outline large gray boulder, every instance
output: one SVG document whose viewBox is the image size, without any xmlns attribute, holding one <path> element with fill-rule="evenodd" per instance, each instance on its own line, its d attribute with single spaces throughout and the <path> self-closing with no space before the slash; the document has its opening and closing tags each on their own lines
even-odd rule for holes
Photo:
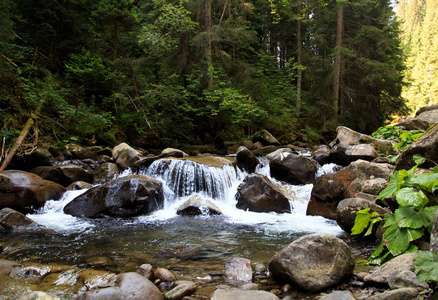
<svg viewBox="0 0 438 300">
<path fill-rule="evenodd" d="M 232 258 L 225 263 L 225 268 L 224 275 L 226 279 L 234 281 L 251 282 L 252 280 L 253 274 L 250 260 L 243 258 Z"/>
<path fill-rule="evenodd" d="M 47 200 L 58 200 L 66 190 L 64 187 L 56 183 L 44 179 L 34 174 L 27 172 L 15 170 L 8 170 L 0 172 L 0 208 L 9 207 L 22 212 L 30 209 L 39 207 L 44 205 Z"/>
<path fill-rule="evenodd" d="M 291 284 L 296 285 L 305 290 L 311 292 L 316 292 L 339 284 L 345 279 L 353 274 L 355 264 L 355 260 L 352 255 L 350 247 L 344 242 L 335 236 L 328 234 L 310 234 L 297 239 L 288 246 L 276 253 L 269 263 L 269 268 L 273 276 L 278 279 Z"/>
<path fill-rule="evenodd" d="M 259 142 L 266 146 L 271 145 L 280 145 L 280 143 L 278 141 L 272 134 L 265 130 L 261 130 L 261 131 L 256 132 L 253 137 L 252 140 L 254 143 Z"/>
<path fill-rule="evenodd" d="M 303 156 L 291 153 L 281 153 L 272 159 L 269 164 L 270 168 L 271 176 L 279 180 L 284 181 L 291 184 L 307 184 L 315 182 L 315 176 L 318 167 L 318 163 L 314 160 L 308 157 Z"/>
<path fill-rule="evenodd" d="M 252 173 L 246 177 L 237 189 L 238 193 L 237 195 L 238 201 L 236 205 L 237 208 L 257 212 L 272 212 L 283 213 L 291 211 L 291 206 L 289 201 L 278 186 L 273 182 L 269 180 L 266 176 L 256 173 Z"/>
<path fill-rule="evenodd" d="M 80 300 L 100 300 L 115 299 L 138 300 L 142 300 L 146 299 L 151 300 L 164 300 L 164 296 L 154 284 L 146 278 L 133 272 L 119 274 L 117 277 L 116 286 L 112 287 L 98 289 L 94 289 L 79 295 L 77 299 Z"/>
<path fill-rule="evenodd" d="M 64 212 L 78 217 L 99 217 L 105 215 L 117 217 L 126 217 L 139 215 L 153 211 L 162 207 L 164 199 L 162 187 L 162 183 L 155 179 L 141 175 L 132 175 L 119 178 L 102 185 L 90 189 L 74 199 L 64 207 Z"/>
<path fill-rule="evenodd" d="M 113 160 L 115 160 L 117 165 L 122 169 L 127 169 L 133 167 L 136 162 L 142 158 L 142 157 L 141 153 L 125 143 L 121 143 L 113 148 L 112 155 Z"/>
<path fill-rule="evenodd" d="M 43 179 L 52 181 L 60 184 L 64 186 L 68 186 L 74 182 L 79 181 L 83 181 L 91 183 L 93 180 L 93 175 L 89 172 L 83 168 L 77 165 L 73 164 L 64 164 L 66 165 L 50 166 L 42 166 L 34 168 L 30 172 L 35 174 L 43 178 Z"/>
<path fill-rule="evenodd" d="M 389 277 L 393 276 L 398 273 L 402 271 L 414 271 L 413 261 L 417 254 L 415 253 L 409 253 L 398 256 L 382 265 L 370 274 L 364 277 L 364 282 L 374 284 L 388 284 Z"/>
<path fill-rule="evenodd" d="M 412 158 L 414 154 L 420 154 L 428 160 L 422 167 L 433 167 L 438 161 L 438 124 L 436 124 L 427 131 L 413 143 L 406 148 L 401 154 L 398 162 L 395 169 L 399 170 L 404 169 L 408 170 L 415 165 L 415 163 Z"/>
<path fill-rule="evenodd" d="M 108 162 L 107 162 L 100 165 L 92 172 L 93 176 L 93 182 L 94 184 L 98 184 L 106 182 L 111 180 L 117 177 L 120 173 L 118 168 L 116 164 Z"/>
</svg>

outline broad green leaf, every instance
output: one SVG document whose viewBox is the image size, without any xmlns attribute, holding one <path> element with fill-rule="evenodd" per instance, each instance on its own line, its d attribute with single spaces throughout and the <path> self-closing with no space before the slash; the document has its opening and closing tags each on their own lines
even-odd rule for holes
<svg viewBox="0 0 438 300">
<path fill-rule="evenodd" d="M 365 209 L 357 211 L 356 213 L 355 222 L 351 232 L 352 235 L 356 235 L 362 233 L 368 226 L 371 218 L 371 214 L 369 212 L 369 208 L 365 208 Z"/>
<path fill-rule="evenodd" d="M 397 222 L 395 217 L 394 214 L 388 214 L 388 213 L 384 215 L 385 222 L 384 227 L 389 227 L 393 225 L 397 225 Z"/>
<path fill-rule="evenodd" d="M 390 180 L 384 190 L 381 191 L 377 199 L 383 199 L 390 198 L 398 189 L 400 185 L 403 181 L 403 177 L 401 176 L 400 175 L 400 171 L 396 171 L 391 175 Z"/>
<path fill-rule="evenodd" d="M 381 242 L 374 252 L 371 254 L 367 261 L 367 264 L 372 265 L 380 265 L 390 259 L 393 258 L 392 254 L 386 248 L 384 243 L 382 242 Z"/>
<path fill-rule="evenodd" d="M 373 218 L 370 220 L 370 224 L 368 229 L 364 235 L 364 236 L 368 236 L 372 234 L 373 229 L 374 225 L 375 224 L 383 220 L 382 219 L 380 216 L 379 218 L 377 213 L 377 216 Z"/>
<path fill-rule="evenodd" d="M 399 207 L 394 213 L 397 223 L 400 228 L 408 228 L 417 229 L 423 227 L 427 227 L 433 222 L 434 214 L 426 210 L 417 211 L 414 207 Z"/>
<path fill-rule="evenodd" d="M 422 207 L 428 203 L 429 201 L 427 197 L 422 190 L 419 191 L 413 188 L 409 187 L 405 187 L 403 188 L 402 188 L 396 192 L 396 199 L 400 206 L 407 207 L 413 206 L 414 207 Z"/>
<path fill-rule="evenodd" d="M 412 184 L 417 184 L 429 192 L 433 192 L 433 190 L 437 188 L 438 184 L 438 173 L 432 173 L 428 174 L 421 174 L 411 179 Z"/>
<path fill-rule="evenodd" d="M 388 249 L 392 255 L 396 256 L 400 254 L 405 252 L 409 247 L 411 242 L 423 236 L 424 232 L 423 228 L 419 229 L 401 228 L 396 225 L 393 225 L 387 229 L 383 235 L 383 241 Z"/>
<path fill-rule="evenodd" d="M 418 253 L 413 263 L 415 268 L 415 272 L 419 281 L 425 281 L 427 280 L 438 281 L 438 267 L 437 254 L 433 252 L 425 251 L 421 251 L 423 252 Z"/>
</svg>

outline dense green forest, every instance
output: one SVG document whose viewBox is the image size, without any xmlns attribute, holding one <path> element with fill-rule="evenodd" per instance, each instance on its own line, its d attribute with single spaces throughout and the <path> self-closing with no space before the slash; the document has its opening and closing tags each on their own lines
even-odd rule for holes
<svg viewBox="0 0 438 300">
<path fill-rule="evenodd" d="M 31 138 L 58 144 L 73 142 L 110 145 L 123 141 L 145 149 L 188 144 L 214 144 L 220 148 L 224 141 L 234 141 L 246 138 L 260 129 L 266 129 L 279 138 L 282 143 L 289 143 L 301 138 L 314 143 L 328 141 L 337 125 L 344 125 L 364 133 L 370 133 L 383 124 L 391 115 L 408 112 L 405 101 L 401 96 L 403 85 L 404 58 L 400 44 L 398 22 L 388 0 L 381 0 L 136 0 L 0 0 L 0 107 L 1 133 L 5 144 L 11 143 L 29 118 L 34 120 Z"/>
<path fill-rule="evenodd" d="M 402 44 L 406 58 L 406 69 L 404 73 L 406 80 L 409 84 L 404 87 L 402 94 L 408 100 L 411 107 L 415 109 L 432 104 L 438 103 L 438 0 L 401 0 L 397 6 L 397 16 L 401 23 L 401 38 Z"/>
</svg>

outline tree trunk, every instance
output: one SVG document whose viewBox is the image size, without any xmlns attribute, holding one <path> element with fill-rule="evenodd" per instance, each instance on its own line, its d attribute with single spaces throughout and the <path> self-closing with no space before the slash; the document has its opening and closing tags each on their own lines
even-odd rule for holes
<svg viewBox="0 0 438 300">
<path fill-rule="evenodd" d="M 338 106 L 340 87 L 341 60 L 342 55 L 341 46 L 342 48 L 343 25 L 343 6 L 342 2 L 338 2 L 337 28 L 336 35 L 336 44 L 335 53 L 334 70 L 333 93 L 333 107 L 334 111 L 333 118 L 336 126 L 338 114 Z"/>
<path fill-rule="evenodd" d="M 212 63 L 212 52 L 211 31 L 212 26 L 211 15 L 211 0 L 205 0 L 205 26 L 207 41 L 206 39 L 205 55 L 206 59 L 207 75 L 207 89 L 211 88 L 213 84 L 213 75 L 211 71 Z"/>
<path fill-rule="evenodd" d="M 14 145 L 11 149 L 9 153 L 5 158 L 0 168 L 0 171 L 4 171 L 14 156 L 20 146 L 27 135 L 34 124 L 34 120 L 31 116 L 27 121 L 25 125 L 17 139 Z"/>
<path fill-rule="evenodd" d="M 302 77 L 302 47 L 301 26 L 301 4 L 300 0 L 297 6 L 297 62 L 298 66 L 297 73 L 297 97 L 296 108 L 298 114 L 300 112 L 301 104 L 301 99 Z"/>
</svg>

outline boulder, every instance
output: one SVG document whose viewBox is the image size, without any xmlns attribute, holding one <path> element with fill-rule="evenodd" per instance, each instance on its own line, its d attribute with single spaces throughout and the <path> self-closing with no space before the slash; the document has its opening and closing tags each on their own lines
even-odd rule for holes
<svg viewBox="0 0 438 300">
<path fill-rule="evenodd" d="M 87 148 L 78 144 L 70 143 L 71 144 L 67 144 L 64 148 L 64 154 L 66 158 L 77 159 L 85 159 L 90 158 L 94 160 L 96 159 L 98 155 Z"/>
<path fill-rule="evenodd" d="M 345 155 L 348 161 L 354 161 L 360 159 L 370 161 L 378 157 L 379 157 L 379 155 L 372 144 L 360 144 L 358 145 L 353 145 L 348 147 L 345 151 Z"/>
<path fill-rule="evenodd" d="M 430 125 L 438 123 L 438 109 L 429 109 L 431 110 L 424 111 L 420 113 L 415 118 L 425 122 L 426 122 Z"/>
<path fill-rule="evenodd" d="M 135 162 L 141 159 L 141 153 L 125 143 L 121 143 L 113 148 L 112 155 L 113 160 L 115 160 L 117 165 L 122 169 L 125 169 L 133 167 Z"/>
<path fill-rule="evenodd" d="M 20 295 L 19 296 L 14 298 L 14 300 L 59 300 L 62 299 L 56 296 L 53 296 L 45 292 L 39 291 L 31 291 L 29 292 L 25 292 Z"/>
<path fill-rule="evenodd" d="M 438 160 L 438 124 L 433 126 L 402 152 L 397 163 L 396 168 L 398 170 L 404 169 L 408 170 L 415 165 L 415 163 L 412 158 L 414 154 L 420 154 L 428 160 L 422 167 L 434 167 Z"/>
<path fill-rule="evenodd" d="M 97 167 L 92 173 L 93 177 L 93 183 L 96 184 L 100 184 L 111 180 L 116 178 L 119 174 L 119 170 L 116 164 L 108 162 L 106 162 Z"/>
<path fill-rule="evenodd" d="M 143 264 L 137 269 L 137 273 L 150 280 L 153 280 L 154 278 L 154 273 L 153 268 L 151 264 Z"/>
<path fill-rule="evenodd" d="M 48 149 L 38 146 L 35 150 L 28 154 L 26 153 L 22 156 L 15 155 L 9 165 L 9 167 L 13 169 L 17 169 L 27 171 L 39 166 L 50 166 L 54 165 L 55 161 L 53 156 Z"/>
<path fill-rule="evenodd" d="M 80 294 L 77 299 L 80 300 L 97 300 L 118 299 L 141 300 L 147 299 L 150 300 L 164 300 L 164 297 L 157 287 L 150 281 L 144 277 L 133 272 L 118 274 L 115 287 L 111 287 L 91 290 L 87 292 Z"/>
<path fill-rule="evenodd" d="M 235 281 L 250 282 L 252 281 L 253 274 L 251 266 L 251 261 L 247 259 L 243 258 L 232 258 L 225 263 L 225 270 L 224 275 L 227 280 Z"/>
<path fill-rule="evenodd" d="M 82 181 L 78 181 L 74 182 L 68 186 L 67 187 L 66 189 L 69 190 L 76 190 L 89 189 L 93 187 L 94 186 L 90 183 Z"/>
<path fill-rule="evenodd" d="M 319 145 L 321 146 L 317 146 L 312 153 L 312 155 L 313 159 L 319 163 L 321 165 L 328 163 L 328 161 L 330 154 L 330 148 L 326 145 Z"/>
<path fill-rule="evenodd" d="M 393 124 L 390 125 L 393 126 L 398 126 L 402 127 L 406 130 L 426 130 L 429 126 L 428 122 L 425 121 L 417 118 L 407 117 L 403 119 L 402 119 L 397 122 Z"/>
<path fill-rule="evenodd" d="M 350 162 L 347 158 L 345 154 L 346 150 L 351 146 L 363 144 L 372 144 L 378 153 L 389 154 L 394 152 L 393 147 L 394 142 L 387 140 L 373 138 L 373 137 L 368 135 L 362 134 L 353 130 L 343 126 L 339 126 L 337 129 L 337 137 L 330 144 L 331 150 L 330 154 L 329 161 L 341 165 L 346 165 Z"/>
<path fill-rule="evenodd" d="M 413 261 L 417 254 L 415 253 L 407 253 L 396 257 L 389 261 L 384 264 L 371 273 L 364 277 L 364 282 L 372 284 L 388 284 L 388 280 L 390 276 L 394 276 L 395 274 L 405 270 L 410 271 L 414 271 Z"/>
<path fill-rule="evenodd" d="M 178 280 L 177 278 L 172 272 L 165 268 L 157 268 L 154 272 L 154 277 L 162 282 L 174 282 Z"/>
<path fill-rule="evenodd" d="M 165 294 L 165 299 L 168 300 L 180 300 L 184 298 L 184 297 L 192 294 L 196 291 L 197 287 L 195 283 L 191 281 L 176 281 L 175 284 L 176 286 Z"/>
<path fill-rule="evenodd" d="M 161 151 L 160 158 L 169 157 L 175 157 L 180 158 L 189 156 L 189 155 L 181 150 L 172 148 L 167 148 Z"/>
<path fill-rule="evenodd" d="M 252 140 L 254 143 L 259 142 L 266 146 L 271 145 L 280 145 L 280 143 L 278 141 L 272 134 L 265 130 L 261 130 L 261 131 L 256 132 L 253 137 Z"/>
<path fill-rule="evenodd" d="M 370 213 L 374 212 L 378 212 L 379 214 L 390 213 L 390 211 L 376 204 L 364 199 L 358 198 L 348 198 L 339 202 L 337 206 L 336 213 L 336 220 L 339 226 L 346 232 L 350 233 L 354 225 L 356 216 L 356 212 L 363 209 L 368 208 L 370 209 Z M 375 224 L 374 229 L 376 230 L 379 224 Z"/>
<path fill-rule="evenodd" d="M 354 300 L 356 299 L 351 292 L 347 291 L 334 291 L 329 294 L 322 296 L 324 297 L 319 298 L 319 300 Z"/>
<path fill-rule="evenodd" d="M 368 180 L 373 180 L 371 183 L 377 178 L 381 178 L 387 181 L 393 172 L 394 166 L 384 163 L 375 163 L 362 160 L 358 160 L 353 162 L 348 166 L 335 173 L 325 174 L 316 179 L 312 191 L 310 200 L 308 204 L 307 211 L 307 215 L 320 215 L 332 219 L 336 219 L 336 207 L 341 200 L 348 198 L 355 198 L 358 193 L 365 193 L 370 190 L 369 185 L 365 184 Z M 381 182 L 377 181 L 380 187 Z"/>
<path fill-rule="evenodd" d="M 164 198 L 161 181 L 142 175 L 130 175 L 125 177 L 119 178 L 102 185 L 90 189 L 74 199 L 64 207 L 64 212 L 78 217 L 99 217 L 105 215 L 120 217 L 125 217 L 134 216 L 147 213 L 163 207 Z"/>
<path fill-rule="evenodd" d="M 256 300 L 254 299 L 261 300 L 280 300 L 277 296 L 271 293 L 264 291 L 247 290 L 235 289 L 218 289 L 214 291 L 211 297 L 211 300 Z"/>
<path fill-rule="evenodd" d="M 195 195 L 191 197 L 180 206 L 177 211 L 178 215 L 188 216 L 192 216 L 205 214 L 212 215 L 221 215 L 223 214 L 220 208 L 211 201 L 207 199 L 202 199 Z"/>
<path fill-rule="evenodd" d="M 288 183 L 297 185 L 302 184 L 307 184 L 315 182 L 315 175 L 317 171 L 318 166 L 317 162 L 312 159 L 311 158 L 291 153 L 282 153 L 271 160 L 269 164 L 270 168 L 271 176 L 279 180 L 284 181 Z"/>
<path fill-rule="evenodd" d="M 253 173 L 255 170 L 258 164 L 260 163 L 257 157 L 247 148 L 243 146 L 240 146 L 236 152 L 236 156 L 237 166 L 243 169 L 249 173 Z"/>
<path fill-rule="evenodd" d="M 367 300 L 412 300 L 417 299 L 419 292 L 417 289 L 413 288 L 400 288 L 402 289 L 398 289 L 386 291 L 382 292 L 384 293 L 379 293 L 367 298 Z"/>
<path fill-rule="evenodd" d="M 66 190 L 64 187 L 56 183 L 44 179 L 32 173 L 15 170 L 8 170 L 0 172 L 0 208 L 8 207 L 16 209 L 19 211 L 26 211 L 33 207 L 36 208 L 44 205 L 47 200 L 58 200 Z"/>
<path fill-rule="evenodd" d="M 89 172 L 83 168 L 77 165 L 73 164 L 64 164 L 66 165 L 50 166 L 41 166 L 33 169 L 29 172 L 36 174 L 44 179 L 52 181 L 60 184 L 64 186 L 68 186 L 72 183 L 78 181 L 83 181 L 91 183 L 93 179 L 93 175 Z"/>
<path fill-rule="evenodd" d="M 415 288 L 428 289 L 429 285 L 425 282 L 419 282 L 419 281 L 415 273 L 411 271 L 405 270 L 403 270 L 393 275 L 388 278 L 388 284 L 391 289 L 397 289 L 410 287 Z"/>
<path fill-rule="evenodd" d="M 9 208 L 4 208 L 0 210 L 0 232 L 2 232 L 2 227 L 4 232 L 25 233 L 50 233 L 51 231 L 27 217 L 21 213 Z"/>
<path fill-rule="evenodd" d="M 288 246 L 276 253 L 269 263 L 269 269 L 274 277 L 287 283 L 298 286 L 303 289 L 310 292 L 316 292 L 339 284 L 345 279 L 353 274 L 355 264 L 355 260 L 348 245 L 337 237 L 329 234 L 310 234 L 297 239 Z"/>
<path fill-rule="evenodd" d="M 266 176 L 256 173 L 252 173 L 246 177 L 237 189 L 237 196 L 238 201 L 236 205 L 237 208 L 257 212 L 272 212 L 283 213 L 291 211 L 291 206 L 289 200 L 282 192 L 279 186 L 270 180 Z"/>
</svg>

